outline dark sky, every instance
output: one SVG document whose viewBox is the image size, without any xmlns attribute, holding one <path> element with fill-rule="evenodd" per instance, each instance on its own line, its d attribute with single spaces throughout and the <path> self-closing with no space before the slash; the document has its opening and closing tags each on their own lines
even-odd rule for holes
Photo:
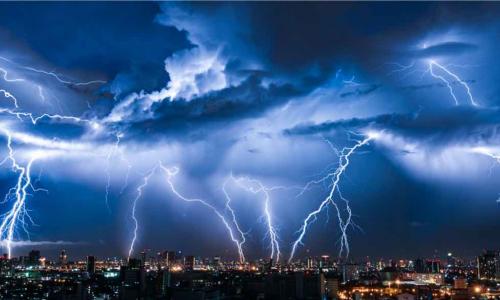
<svg viewBox="0 0 500 300">
<path fill-rule="evenodd" d="M 290 258 L 295 241 L 297 257 L 327 253 L 359 259 L 366 256 L 391 258 L 442 255 L 448 252 L 470 257 L 487 248 L 500 248 L 500 100 L 498 55 L 500 35 L 500 3 L 336 3 L 243 3 L 64 2 L 20 3 L 0 3 L 0 120 L 2 160 L 0 186 L 6 195 L 1 207 L 0 239 L 4 251 L 20 256 L 35 247 L 51 257 L 65 247 L 72 258 L 88 254 L 125 257 L 146 249 L 157 250 L 174 249 L 198 255 L 238 258 L 238 245 L 247 259 L 276 255 L 279 247 L 282 261 Z M 318 208 L 316 218 L 306 218 Z M 305 234 L 298 244 L 301 228 Z"/>
</svg>

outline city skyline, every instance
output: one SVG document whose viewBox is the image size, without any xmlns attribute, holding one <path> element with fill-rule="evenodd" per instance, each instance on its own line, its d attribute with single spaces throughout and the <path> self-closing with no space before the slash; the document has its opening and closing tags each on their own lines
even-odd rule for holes
<svg viewBox="0 0 500 300">
<path fill-rule="evenodd" d="M 246 262 L 260 257 L 285 262 L 325 254 L 346 259 L 429 257 L 450 252 L 462 257 L 475 257 L 484 249 L 500 249 L 500 135 L 500 104 L 497 63 L 500 5 L 496 3 L 225 3 L 130 2 L 122 3 L 56 3 L 0 3 L 0 186 L 6 197 L 0 207 L 0 251 L 16 258 L 35 248 L 56 258 L 62 248 L 75 256 L 136 258 L 143 249 L 180 249 L 186 254 L 204 253 Z"/>
</svg>

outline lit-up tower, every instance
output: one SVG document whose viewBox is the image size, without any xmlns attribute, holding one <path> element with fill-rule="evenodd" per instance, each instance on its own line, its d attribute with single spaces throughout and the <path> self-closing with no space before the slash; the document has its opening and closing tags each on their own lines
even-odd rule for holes
<svg viewBox="0 0 500 300">
<path fill-rule="evenodd" d="M 65 266 L 67 263 L 67 254 L 65 250 L 62 250 L 59 256 L 59 263 L 61 266 Z"/>
</svg>

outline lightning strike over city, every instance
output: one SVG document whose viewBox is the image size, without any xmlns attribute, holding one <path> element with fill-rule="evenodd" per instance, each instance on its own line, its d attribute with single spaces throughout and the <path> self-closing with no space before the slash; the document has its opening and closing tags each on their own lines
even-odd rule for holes
<svg viewBox="0 0 500 300">
<path fill-rule="evenodd" d="M 240 237 L 236 243 L 237 243 L 238 253 L 240 263 L 241 262 L 245 262 L 245 256 L 244 254 L 243 245 L 246 241 L 245 233 L 241 228 L 238 221 L 235 210 L 233 209 L 231 205 L 232 199 L 228 191 L 227 190 L 227 185 L 230 179 L 234 179 L 232 175 L 229 178 L 225 180 L 222 186 L 222 190 L 226 200 L 225 203 L 225 209 L 229 211 L 230 215 L 231 215 L 232 221 Z"/>
<path fill-rule="evenodd" d="M 293 243 L 291 253 L 289 258 L 289 262 L 293 261 L 297 248 L 301 245 L 303 245 L 303 240 L 307 232 L 309 225 L 317 220 L 317 215 L 322 212 L 325 207 L 330 204 L 335 208 L 341 233 L 340 244 L 339 257 L 342 257 L 342 253 L 345 251 L 347 256 L 349 253 L 349 244 L 346 231 L 351 224 L 352 213 L 349 205 L 349 201 L 342 197 L 339 186 L 340 181 L 350 162 L 350 156 L 359 148 L 367 144 L 379 135 L 376 133 L 369 133 L 364 139 L 357 141 L 355 145 L 351 147 L 345 147 L 340 151 L 339 156 L 338 167 L 332 172 L 323 177 L 320 181 L 331 180 L 329 193 L 316 209 L 308 214 L 304 220 L 299 230 L 297 231 L 298 235 L 297 239 Z M 347 218 L 342 217 L 342 212 L 337 202 L 339 202 L 334 199 L 336 192 L 341 200 L 345 202 L 347 214 Z"/>
<path fill-rule="evenodd" d="M 136 216 L 137 203 L 142 196 L 143 192 L 143 190 L 148 184 L 150 177 L 154 175 L 157 168 L 155 166 L 149 173 L 144 176 L 143 181 L 137 188 L 136 191 L 136 195 L 133 201 L 131 216 L 133 220 L 134 224 L 133 236 L 130 245 L 128 252 L 128 257 L 129 259 L 132 255 L 134 250 L 134 246 L 138 236 L 139 224 L 139 222 Z"/>
<path fill-rule="evenodd" d="M 235 178 L 232 175 L 231 177 L 236 184 L 243 189 L 255 195 L 262 194 L 264 199 L 263 210 L 263 216 L 265 219 L 267 230 L 267 238 L 269 239 L 271 252 L 270 253 L 270 259 L 273 259 L 277 262 L 279 262 L 281 254 L 278 233 L 275 225 L 274 225 L 271 199 L 269 193 L 270 191 L 281 188 L 279 187 L 274 187 L 268 188 L 263 185 L 259 180 L 243 177 Z M 232 208 L 231 210 L 232 214 L 234 215 Z"/>
<path fill-rule="evenodd" d="M 448 299 L 467 294 L 466 299 L 497 299 L 500 250 L 500 98 L 498 61 L 500 24 L 500 5 L 496 2 L 473 3 L 425 2 L 259 2 L 57 2 L 0 2 L 0 190 L 0 299 L 60 299 L 66 287 L 79 299 L 189 299 L 225 297 L 231 299 L 356 299 L 371 293 L 388 300 L 410 293 L 416 299 Z M 317 286 L 322 292 L 300 294 L 310 286 Z M 322 284 L 308 284 L 314 276 Z"/>
</svg>

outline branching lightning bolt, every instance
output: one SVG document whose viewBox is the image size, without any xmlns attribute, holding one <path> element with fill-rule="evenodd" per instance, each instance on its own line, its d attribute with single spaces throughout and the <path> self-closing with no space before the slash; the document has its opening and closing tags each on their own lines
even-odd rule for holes
<svg viewBox="0 0 500 300">
<path fill-rule="evenodd" d="M 270 258 L 276 260 L 277 263 L 280 259 L 281 253 L 279 242 L 279 239 L 277 231 L 273 222 L 273 216 L 271 211 L 271 207 L 269 191 L 282 187 L 266 188 L 259 180 L 253 179 L 247 177 L 243 177 L 235 178 L 231 175 L 231 177 L 238 186 L 249 192 L 253 194 L 258 194 L 262 193 L 264 196 L 264 204 L 263 209 L 264 213 L 264 217 L 266 221 L 267 231 L 270 241 L 270 247 L 271 249 Z"/>
<path fill-rule="evenodd" d="M 500 164 L 500 154 L 494 153 L 496 152 L 487 147 L 475 147 L 470 150 L 474 153 L 482 154 L 491 158 L 496 162 L 494 163 Z M 498 203 L 500 203 L 500 197 L 495 201 Z M 492 169 L 492 167 L 490 170 L 491 173 Z"/>
<path fill-rule="evenodd" d="M 27 70 L 32 72 L 41 74 L 53 77 L 55 79 L 59 82 L 64 84 L 71 85 L 80 86 L 96 84 L 103 84 L 107 81 L 99 80 L 94 80 L 83 82 L 76 82 L 63 79 L 60 75 L 54 72 L 44 70 L 29 66 L 21 65 L 9 59 L 4 57 L 0 57 L 0 59 L 14 65 L 19 68 Z M 4 69 L 0 68 L 0 72 L 2 72 L 4 80 L 9 82 L 26 81 L 23 79 L 7 79 L 8 72 Z"/>
<path fill-rule="evenodd" d="M 32 165 L 38 157 L 38 155 L 33 155 L 25 166 L 20 165 L 16 160 L 14 156 L 14 151 L 12 147 L 12 138 L 10 132 L 4 128 L 2 131 L 7 138 L 7 142 L 8 154 L 7 159 L 11 161 L 12 167 L 14 171 L 19 173 L 16 185 L 8 191 L 5 197 L 5 202 L 8 202 L 12 197 L 14 202 L 12 207 L 9 211 L 2 215 L 2 221 L 0 225 L 0 239 L 7 249 L 9 259 L 12 254 L 12 249 L 11 245 L 13 241 L 16 228 L 20 222 L 20 224 L 27 233 L 25 219 L 27 218 L 31 221 L 25 206 L 25 202 L 28 194 L 27 189 L 33 187 L 31 183 L 31 169 Z"/>
<path fill-rule="evenodd" d="M 158 167 L 155 167 L 144 176 L 142 184 L 137 187 L 136 191 L 136 195 L 133 201 L 132 212 L 131 216 L 133 220 L 134 224 L 134 226 L 133 237 L 129 248 L 127 261 L 131 256 L 134 250 L 134 246 L 137 238 L 139 224 L 136 215 L 136 208 L 138 200 L 142 197 L 142 194 L 143 190 L 148 184 L 150 177 L 156 172 L 157 168 Z"/>
<path fill-rule="evenodd" d="M 119 132 L 116 136 L 116 140 L 113 147 L 110 150 L 106 158 L 106 166 L 105 171 L 107 178 L 106 184 L 105 187 L 105 204 L 108 210 L 109 211 L 110 211 L 109 202 L 109 193 L 111 182 L 111 176 L 110 171 L 111 163 L 111 159 L 118 150 L 120 142 L 122 136 Z"/>
<path fill-rule="evenodd" d="M 451 95 L 454 100 L 456 105 L 459 105 L 459 102 L 455 94 L 452 86 L 452 82 L 451 82 L 444 77 L 435 73 L 433 68 L 437 68 L 444 72 L 453 78 L 457 82 L 464 87 L 468 96 L 471 105 L 478 106 L 472 95 L 470 88 L 467 83 L 463 80 L 457 75 L 449 70 L 449 69 L 433 60 L 429 61 L 429 72 L 433 77 L 443 81 L 449 90 Z"/>
<path fill-rule="evenodd" d="M 184 196 L 176 189 L 175 185 L 172 180 L 178 173 L 179 171 L 178 167 L 173 167 L 169 168 L 164 166 L 165 165 L 160 164 L 160 166 L 165 173 L 167 183 L 172 193 L 180 199 L 186 202 L 194 203 L 198 203 L 210 209 L 221 221 L 223 223 L 229 234 L 230 238 L 237 248 L 238 249 L 241 242 L 235 235 L 232 227 L 230 223 L 222 213 L 214 206 L 202 199 L 196 198 L 188 198 Z M 244 257 L 240 256 L 240 263 L 244 263 Z"/>
<path fill-rule="evenodd" d="M 465 90 L 470 105 L 474 106 L 478 106 L 477 102 L 474 98 L 472 94 L 471 89 L 467 82 L 459 77 L 456 73 L 452 72 L 449 68 L 451 66 L 457 66 L 459 65 L 451 64 L 445 65 L 441 64 L 436 61 L 431 59 L 431 60 L 426 61 L 427 67 L 426 69 L 422 70 L 417 69 L 415 61 L 413 61 L 407 65 L 403 65 L 399 63 L 388 63 L 389 65 L 393 65 L 398 68 L 393 70 L 388 75 L 401 72 L 406 72 L 406 74 L 400 78 L 406 77 L 416 72 L 421 73 L 422 77 L 428 72 L 433 78 L 437 79 L 443 83 L 449 91 L 450 95 L 454 101 L 455 105 L 459 106 L 460 102 L 457 96 L 453 85 L 458 84 L 462 86 Z M 437 73 L 438 70 L 444 74 Z M 451 76 L 451 80 L 447 79 Z M 465 67 L 464 65 L 459 67 Z M 448 76 L 443 76 L 445 74 Z"/>
<path fill-rule="evenodd" d="M 347 229 L 351 222 L 352 213 L 347 200 L 341 195 L 339 188 L 339 183 L 343 174 L 349 165 L 350 161 L 350 156 L 359 148 L 369 143 L 369 142 L 377 137 L 377 133 L 370 133 L 363 140 L 359 140 L 353 147 L 346 147 L 340 151 L 338 167 L 335 171 L 326 176 L 321 180 L 325 180 L 331 178 L 332 180 L 329 193 L 326 198 L 322 201 L 317 209 L 308 214 L 306 218 L 305 218 L 301 227 L 298 231 L 299 235 L 293 244 L 291 253 L 289 259 L 289 263 L 293 260 L 298 246 L 303 244 L 302 241 L 307 232 L 309 225 L 315 221 L 319 213 L 329 204 L 331 204 L 335 207 L 339 221 L 339 226 L 341 230 L 341 245 L 339 255 L 340 257 L 345 249 L 347 256 L 349 253 L 349 245 L 347 237 Z M 341 215 L 341 211 L 334 199 L 335 193 L 338 193 L 340 197 L 346 204 L 348 217 L 345 221 Z"/>
<path fill-rule="evenodd" d="M 245 233 L 243 231 L 238 223 L 234 209 L 231 207 L 231 203 L 232 199 L 227 191 L 226 187 L 229 181 L 229 177 L 223 184 L 222 189 L 224 195 L 226 199 L 225 206 L 226 210 L 230 212 L 233 222 L 240 236 L 240 238 L 237 243 L 237 245 L 240 263 L 245 261 L 245 257 L 243 249 L 243 245 L 246 241 Z M 232 174 L 230 178 L 231 179 L 233 179 Z"/>
<path fill-rule="evenodd" d="M 28 189 L 36 192 L 43 189 L 37 189 L 33 186 L 31 176 L 32 165 L 36 160 L 50 155 L 40 150 L 30 154 L 28 162 L 23 164 L 16 160 L 13 145 L 13 136 L 20 138 L 22 142 L 29 140 L 33 142 L 35 141 L 44 145 L 51 144 L 60 145 L 64 144 L 41 138 L 31 137 L 11 131 L 3 123 L 0 130 L 7 140 L 7 157 L 0 162 L 1 165 L 10 160 L 13 171 L 18 174 L 17 178 L 16 185 L 10 189 L 5 196 L 3 203 L 13 203 L 11 208 L 1 216 L 0 231 L 0 242 L 7 250 L 9 258 L 12 256 L 12 248 L 17 229 L 21 227 L 29 238 L 29 233 L 27 229 L 27 220 L 34 224 L 26 208 L 26 199 L 29 194 Z M 11 101 L 14 108 L 0 108 L 0 114 L 10 115 L 22 122 L 26 119 L 30 120 L 33 125 L 37 125 L 40 120 L 45 119 L 52 121 L 59 121 L 79 123 L 89 123 L 94 129 L 100 125 L 97 122 L 73 116 L 46 113 L 36 116 L 30 112 L 21 111 L 19 105 L 18 99 L 9 91 L 5 89 L 0 89 L 0 95 Z M 63 83 L 78 85 L 83 85 L 97 83 L 97 81 L 84 83 L 78 83 L 61 80 L 61 78 L 54 73 L 23 66 L 23 68 L 34 72 L 43 73 L 54 77 L 59 81 Z M 12 78 L 6 69 L 0 68 L 1 77 L 6 83 L 27 82 L 22 78 Z M 41 86 L 37 85 L 39 96 L 45 101 Z M 15 63 L 1 56 L 0 59 L 13 64 Z"/>
</svg>

